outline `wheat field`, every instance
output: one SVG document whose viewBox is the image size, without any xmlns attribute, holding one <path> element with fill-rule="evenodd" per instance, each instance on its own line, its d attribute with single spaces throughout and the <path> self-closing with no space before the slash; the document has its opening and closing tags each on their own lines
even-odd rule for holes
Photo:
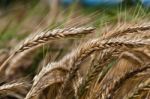
<svg viewBox="0 0 150 99">
<path fill-rule="evenodd" d="M 121 5 L 112 9 L 92 8 L 83 8 L 75 4 L 67 8 L 63 8 L 57 5 L 49 7 L 43 3 L 39 2 L 34 4 L 34 7 L 22 6 L 12 6 L 12 10 L 6 10 L 6 13 L 0 16 L 0 83 L 0 99 L 150 99 L 150 18 L 149 9 L 145 9 L 140 4 L 133 7 Z"/>
</svg>

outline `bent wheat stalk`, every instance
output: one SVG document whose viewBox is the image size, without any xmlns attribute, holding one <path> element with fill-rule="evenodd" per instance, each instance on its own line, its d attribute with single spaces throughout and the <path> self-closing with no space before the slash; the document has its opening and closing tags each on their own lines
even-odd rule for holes
<svg viewBox="0 0 150 99">
<path fill-rule="evenodd" d="M 143 90 L 150 90 L 150 77 L 149 79 L 145 81 L 145 82 L 140 84 L 137 88 L 138 89 L 134 90 L 128 98 L 129 99 L 133 98 L 137 96 L 138 96 L 139 93 Z"/>
<path fill-rule="evenodd" d="M 62 83 L 64 80 L 66 72 L 67 72 L 69 71 L 65 68 L 61 66 L 59 67 L 52 66 L 58 64 L 56 63 L 52 63 L 50 64 L 46 67 L 43 68 L 39 74 L 39 76 L 42 76 L 42 80 L 41 78 L 40 81 L 38 79 L 40 78 L 37 76 L 35 76 L 33 85 L 31 89 L 28 93 L 25 99 L 29 99 L 34 97 L 40 93 L 41 91 L 47 87 L 57 83 Z M 45 72 L 46 71 L 45 75 L 43 72 Z"/>
<path fill-rule="evenodd" d="M 80 28 L 69 28 L 59 29 L 55 29 L 51 31 L 45 32 L 44 34 L 44 32 L 39 34 L 32 38 L 24 42 L 24 44 L 19 47 L 16 52 L 17 53 L 22 52 L 33 47 L 40 45 L 44 43 L 46 43 L 51 40 L 54 40 L 64 38 L 73 37 L 83 35 L 88 34 L 93 32 L 94 28 L 90 27 L 86 28 L 87 27 L 82 27 Z"/>
<path fill-rule="evenodd" d="M 71 60 L 67 60 L 71 62 L 71 65 L 69 66 L 73 66 L 70 69 L 69 75 L 68 73 L 65 81 L 60 90 L 60 93 L 58 95 L 58 99 L 61 99 L 59 98 L 63 97 L 63 93 L 65 89 L 65 88 L 68 84 L 73 78 L 80 67 L 79 66 L 79 65 L 83 59 L 93 52 L 94 51 L 98 50 L 102 50 L 115 47 L 119 48 L 119 47 L 121 48 L 122 46 L 133 47 L 140 46 L 142 45 L 143 47 L 143 44 L 149 45 L 148 43 L 149 41 L 150 43 L 150 39 L 147 39 L 147 41 L 145 41 L 147 42 L 143 41 L 146 40 L 138 37 L 133 38 L 133 37 L 120 37 L 116 38 L 113 38 L 109 40 L 104 40 L 96 41 L 96 40 L 94 41 L 90 44 L 86 45 L 86 44 L 82 46 L 83 47 L 79 49 L 81 50 L 77 50 L 75 53 L 77 54 L 73 56 L 75 57 L 70 58 L 72 57 L 68 58 Z M 142 42 L 144 43 L 142 44 Z M 145 43 L 148 42 L 147 43 L 148 44 Z M 78 55 L 80 56 L 77 56 Z"/>
<path fill-rule="evenodd" d="M 85 34 L 93 33 L 94 28 L 90 27 L 82 27 L 80 28 L 69 28 L 59 29 L 55 29 L 51 31 L 46 32 L 42 32 L 33 37 L 27 38 L 24 42 L 24 43 L 19 46 L 19 47 L 15 49 L 15 51 L 11 53 L 10 57 L 0 66 L 0 73 L 4 68 L 5 66 L 12 57 L 21 52 L 28 50 L 46 43 L 52 40 L 55 40 L 63 38 L 74 37 L 82 35 L 87 35 Z"/>
<path fill-rule="evenodd" d="M 119 88 L 122 84 L 123 82 L 129 78 L 130 78 L 139 73 L 147 70 L 150 69 L 150 64 L 147 64 L 141 67 L 142 68 L 137 68 L 127 73 L 121 78 L 119 78 L 121 79 L 117 81 L 111 89 L 111 91 L 110 89 L 108 93 L 109 97 L 108 98 L 112 97 L 114 93 L 118 88 L 119 90 Z M 109 92 L 110 92 L 110 93 L 109 94 Z"/>
<path fill-rule="evenodd" d="M 102 71 L 103 67 L 109 64 L 114 58 L 115 57 L 112 57 L 112 54 L 115 54 L 115 50 L 117 53 L 117 49 L 116 51 L 117 48 L 111 49 L 113 48 L 109 49 L 107 49 L 101 52 L 100 55 L 99 61 L 96 65 L 92 65 L 92 67 L 90 67 L 86 75 L 83 79 L 81 83 L 78 87 L 78 93 L 77 91 L 78 98 L 81 98 L 85 92 L 89 89 L 90 85 L 95 78 L 97 78 L 98 74 Z M 109 58 L 110 56 L 111 58 Z"/>
<path fill-rule="evenodd" d="M 143 31 L 142 32 L 150 30 L 150 26 L 149 25 L 147 26 L 139 26 L 130 28 L 130 27 L 126 29 L 115 32 L 110 35 L 111 36 L 106 37 L 107 39 L 110 38 L 118 36 L 122 36 L 128 34 L 135 33 L 139 33 L 139 31 Z"/>
<path fill-rule="evenodd" d="M 105 63 L 105 62 L 106 61 L 102 62 L 103 58 L 107 57 L 104 55 L 106 54 L 103 53 L 101 54 L 105 56 L 105 57 L 102 57 L 100 61 L 101 62 L 103 63 L 99 66 L 100 65 L 93 66 L 94 68 L 89 71 L 87 75 L 83 80 L 81 84 L 78 88 L 79 89 L 78 91 L 78 95 L 80 98 L 82 94 L 83 96 L 83 94 L 89 87 L 89 85 L 92 80 L 93 78 L 94 80 L 94 78 L 97 74 L 97 72 L 101 70 Z M 146 31 L 149 30 L 150 30 L 150 26 L 139 26 L 131 28 L 130 27 L 125 30 L 121 30 L 115 33 L 115 32 L 111 35 L 107 37 L 106 35 L 106 39 L 118 36 L 122 36 L 128 34 L 134 34 L 135 31 L 137 33 L 142 35 L 141 36 L 144 36 L 142 34 Z M 111 52 L 109 51 L 108 51 L 109 53 Z M 111 50 L 113 50 L 112 48 Z M 110 61 L 109 59 L 108 61 Z M 106 51 L 107 53 L 107 50 Z"/>
<path fill-rule="evenodd" d="M 140 68 L 140 66 L 144 66 L 142 65 L 150 58 L 147 58 L 147 57 L 144 53 L 136 51 L 135 50 L 133 54 L 133 51 L 126 51 L 128 52 L 124 52 L 118 61 L 118 63 L 110 69 L 108 73 L 105 76 L 99 85 L 99 87 L 96 93 L 94 94 L 97 95 L 95 94 L 99 95 L 95 97 L 98 98 L 98 97 L 100 98 L 104 97 L 103 98 L 105 97 L 106 98 L 109 96 L 113 96 L 111 95 L 109 94 L 111 93 L 113 88 L 117 82 L 122 81 L 124 80 L 120 79 L 124 77 L 124 75 L 125 75 L 131 71 L 132 71 L 136 70 Z M 104 89 L 103 86 L 106 86 Z M 141 58 L 142 57 L 144 60 L 141 59 Z M 139 55 L 142 56 L 140 57 L 139 56 Z M 118 72 L 115 71 L 118 70 Z"/>
<path fill-rule="evenodd" d="M 125 38 L 127 37 L 117 37 L 119 38 L 115 38 L 108 40 L 95 39 L 91 41 L 91 40 L 85 44 L 81 45 L 80 47 L 73 51 L 62 59 L 62 60 L 55 64 L 48 64 L 50 65 L 46 66 L 47 70 L 45 68 L 35 77 L 33 86 L 32 87 L 33 90 L 34 88 L 39 86 L 37 85 L 42 81 L 43 77 L 51 72 L 49 68 L 56 67 L 64 67 L 69 69 L 70 70 L 71 70 L 67 76 L 67 78 L 62 86 L 60 90 L 60 94 L 57 94 L 60 96 L 63 91 L 69 80 L 71 80 L 73 76 L 79 68 L 79 64 L 89 55 L 93 52 L 97 50 L 103 50 L 108 48 L 115 47 L 117 46 L 118 48 L 123 46 L 132 47 L 147 45 L 150 45 L 150 41 L 149 39 L 145 39 L 139 38 L 133 39 L 133 37 Z M 26 99 L 30 99 L 30 97 L 34 95 L 39 94 L 39 93 L 34 92 L 31 90 L 29 91 L 30 95 L 28 94 L 26 98 Z M 44 86 L 44 83 L 48 83 L 46 82 L 43 83 Z M 40 90 L 42 90 L 41 88 Z"/>
<path fill-rule="evenodd" d="M 8 83 L 1 86 L 0 87 L 0 93 L 1 95 L 5 95 L 11 93 L 12 92 L 21 91 L 23 94 L 25 92 L 26 93 L 28 88 L 31 87 L 29 86 L 31 85 L 26 82 L 17 82 L 13 83 Z"/>
<path fill-rule="evenodd" d="M 141 21 L 143 22 L 138 21 L 140 22 L 136 23 L 138 22 L 134 23 L 136 22 L 122 23 L 112 26 L 108 27 L 105 29 L 105 26 L 102 34 L 102 36 L 105 38 L 109 38 L 113 37 L 126 35 L 129 34 L 133 34 L 134 33 L 139 34 L 139 32 L 150 31 L 150 23 L 148 22 L 143 21 L 145 22 Z"/>
</svg>

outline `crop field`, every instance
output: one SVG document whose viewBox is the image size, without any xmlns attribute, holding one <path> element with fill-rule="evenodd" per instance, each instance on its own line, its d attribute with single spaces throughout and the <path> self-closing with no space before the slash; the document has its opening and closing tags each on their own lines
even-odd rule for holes
<svg viewBox="0 0 150 99">
<path fill-rule="evenodd" d="M 125 3 L 114 6 L 107 6 L 95 7 L 83 6 L 76 3 L 69 5 L 61 5 L 55 2 L 49 4 L 43 0 L 23 0 L 19 2 L 17 1 L 7 6 L 0 6 L 0 99 L 150 99 L 150 9 L 140 4 L 133 4 Z"/>
</svg>

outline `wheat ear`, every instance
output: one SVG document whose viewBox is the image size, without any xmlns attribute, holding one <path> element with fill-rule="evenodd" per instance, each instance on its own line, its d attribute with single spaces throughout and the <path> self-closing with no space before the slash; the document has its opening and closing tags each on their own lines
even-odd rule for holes
<svg viewBox="0 0 150 99">
<path fill-rule="evenodd" d="M 88 88 L 89 88 L 90 83 L 92 80 L 93 79 L 96 77 L 97 73 L 99 73 L 102 68 L 104 65 L 105 63 L 105 65 L 111 61 L 111 58 L 109 61 L 109 59 L 105 61 L 103 61 L 107 56 L 107 52 L 110 53 L 111 53 L 111 51 L 114 51 L 112 50 L 114 49 L 110 49 L 108 50 L 104 50 L 104 52 L 99 53 L 102 54 L 101 57 L 100 61 L 101 63 L 102 64 L 93 66 L 93 68 L 89 70 L 88 74 L 87 75 L 82 81 L 82 82 L 78 88 L 78 90 L 79 88 L 78 93 L 79 98 L 87 89 Z M 129 34 L 134 34 L 134 32 L 140 34 L 141 34 L 141 38 L 144 32 L 145 34 L 145 31 L 150 30 L 150 26 L 138 26 L 136 27 L 129 28 L 122 30 L 118 31 L 111 34 L 110 36 L 106 37 L 106 39 L 118 36 L 121 36 Z M 117 54 L 119 54 L 118 52 Z M 112 52 L 113 53 L 115 52 Z"/>
<path fill-rule="evenodd" d="M 51 31 L 41 33 L 30 39 L 27 39 L 27 41 L 25 41 L 23 45 L 22 45 L 17 49 L 16 53 L 22 52 L 26 50 L 31 49 L 31 48 L 39 45 L 45 43 L 49 42 L 47 41 L 55 40 L 63 38 L 65 38 L 79 36 L 89 34 L 93 32 L 94 28 L 90 27 L 83 27 L 79 28 L 69 28 L 59 29 L 55 29 Z"/>
<path fill-rule="evenodd" d="M 103 35 L 102 33 L 103 38 L 109 39 L 113 37 L 121 36 L 135 33 L 138 34 L 141 32 L 148 31 L 150 31 L 150 24 L 149 23 L 143 24 L 137 23 L 139 24 L 135 23 L 137 24 L 124 24 L 110 28 L 108 32 L 108 30 L 103 32 Z"/>
<path fill-rule="evenodd" d="M 106 88 L 105 92 L 102 88 L 101 86 L 101 91 L 98 92 L 102 92 L 98 94 L 102 96 L 100 97 L 106 97 L 111 96 L 109 97 L 113 96 L 109 93 L 114 92 L 111 90 L 113 90 L 115 85 L 118 84 L 119 81 L 123 81 L 122 79 L 124 76 L 125 75 L 132 71 L 135 71 L 141 67 L 149 58 L 146 57 L 148 56 L 144 54 L 144 53 L 136 51 L 135 50 L 133 54 L 133 51 L 129 52 L 124 52 L 124 55 L 123 55 L 121 60 L 119 62 L 123 64 L 119 64 L 115 66 L 113 67 L 115 68 L 112 68 L 103 80 L 103 84 L 102 82 L 100 86 L 104 85 L 102 84 L 107 85 Z M 119 71 L 115 73 L 115 71 L 116 67 Z M 107 81 L 110 77 L 112 80 L 107 82 Z M 141 57 L 144 59 L 144 58 L 147 60 L 142 60 Z M 133 64 L 131 65 L 130 66 L 130 61 Z M 113 75 L 112 79 L 111 76 L 111 75 Z M 125 62 L 126 59 L 127 62 Z M 140 58 L 139 56 L 140 54 Z M 124 58 L 125 60 L 123 60 Z M 126 65 L 127 64 L 129 65 Z"/>
<path fill-rule="evenodd" d="M 150 64 L 147 64 L 139 68 L 137 68 L 127 73 L 121 78 L 120 77 L 120 81 L 119 79 L 115 84 L 113 88 L 112 86 L 112 90 L 111 88 L 110 93 L 108 93 L 109 97 L 108 98 L 112 97 L 115 91 L 121 86 L 123 82 L 129 78 L 131 78 L 135 75 L 142 72 L 147 70 L 150 69 Z"/>
<path fill-rule="evenodd" d="M 99 75 L 104 66 L 108 65 L 113 59 L 114 57 L 111 55 L 115 53 L 113 52 L 115 52 L 117 48 L 110 48 L 112 49 L 107 49 L 101 52 L 100 53 L 99 60 L 97 64 L 91 66 L 88 71 L 87 73 L 78 87 L 78 91 L 77 94 L 79 99 L 82 95 L 83 96 L 84 93 L 89 89 L 90 85 L 91 83 L 92 85 L 92 82 L 96 77 L 97 79 L 98 73 Z"/>
<path fill-rule="evenodd" d="M 87 46 L 86 44 L 81 47 L 83 48 L 77 49 L 79 50 L 73 52 L 72 55 L 74 56 L 70 57 L 68 56 L 70 60 L 66 61 L 66 62 L 70 61 L 71 64 L 68 65 L 72 66 L 68 75 L 67 76 L 65 83 L 63 84 L 61 89 L 60 90 L 60 94 L 62 94 L 65 89 L 66 85 L 67 87 L 68 82 L 70 82 L 73 78 L 74 77 L 76 72 L 79 68 L 79 64 L 80 64 L 82 60 L 94 51 L 98 50 L 102 50 L 107 49 L 112 47 L 125 46 L 132 47 L 130 46 L 134 47 L 133 46 L 135 47 L 137 45 L 141 45 L 143 41 L 142 40 L 140 37 L 141 40 L 135 39 L 132 38 L 132 40 L 129 36 L 129 38 L 121 37 L 117 37 L 119 38 L 115 38 L 108 40 L 102 40 L 98 41 L 96 40 L 94 41 L 89 44 L 87 42 Z M 64 96 L 62 95 L 58 96 L 60 97 Z M 148 40 L 147 45 L 149 41 L 150 40 Z M 138 43 L 142 42 L 141 43 L 141 44 Z M 132 45 L 131 43 L 132 41 Z M 133 43 L 134 41 L 134 45 Z"/>
<path fill-rule="evenodd" d="M 44 76 L 50 73 L 51 73 L 50 69 L 48 68 L 57 67 L 61 67 L 59 66 L 64 67 L 69 69 L 72 71 L 69 74 L 69 80 L 71 76 L 71 80 L 72 78 L 72 77 L 75 73 L 78 68 L 79 68 L 79 64 L 89 55 L 93 52 L 97 50 L 103 50 L 109 48 L 118 46 L 119 47 L 123 46 L 132 47 L 138 46 L 149 45 L 149 39 L 145 39 L 139 38 L 133 39 L 133 37 L 129 38 L 123 37 L 117 37 L 119 38 L 115 38 L 108 40 L 95 39 L 91 41 L 91 40 L 85 44 L 81 45 L 80 47 L 73 51 L 62 59 L 62 60 L 57 63 L 52 65 L 53 64 L 48 64 L 50 65 L 46 66 L 46 70 L 45 68 L 35 77 L 33 86 L 32 86 L 34 90 L 34 87 L 38 87 L 38 83 L 40 83 Z M 30 95 L 33 95 L 33 94 L 36 95 L 37 93 L 35 94 L 34 92 L 30 91 L 29 92 L 30 94 L 27 99 L 31 96 Z M 46 83 L 48 82 L 43 82 L 43 84 Z M 63 86 L 61 89 L 63 90 Z M 73 67 L 72 68 L 72 69 L 69 68 Z M 66 81 L 68 81 L 67 79 Z"/>
<path fill-rule="evenodd" d="M 110 93 L 113 88 L 118 81 L 120 81 L 121 78 L 125 76 L 123 75 L 126 75 L 126 73 L 130 73 L 128 72 L 136 70 L 146 62 L 144 61 L 147 61 L 147 59 L 145 60 L 143 60 L 137 55 L 140 55 L 144 57 L 146 57 L 146 55 L 142 53 L 137 52 L 139 53 L 139 54 L 128 51 L 129 52 L 124 52 L 117 64 L 111 68 L 105 77 L 104 79 L 103 77 L 103 79 L 99 86 L 100 87 L 98 91 L 97 91 L 99 95 L 99 96 L 96 97 L 102 97 L 100 98 L 105 97 L 105 98 L 111 95 L 110 94 Z M 104 90 L 102 86 L 106 86 Z M 116 68 L 119 71 L 117 72 L 116 73 Z M 112 79 L 110 80 L 108 82 L 108 79 Z"/>
<path fill-rule="evenodd" d="M 109 36 L 108 35 L 107 39 L 110 38 L 114 37 L 121 36 L 133 33 L 137 33 L 145 31 L 150 30 L 150 26 L 149 25 L 147 26 L 139 26 L 130 28 L 130 27 L 126 29 L 118 31 L 113 33 Z"/>
<path fill-rule="evenodd" d="M 37 46 L 41 46 L 41 45 L 46 43 L 52 40 L 55 40 L 63 38 L 74 37 L 82 35 L 87 35 L 85 34 L 93 33 L 94 28 L 90 27 L 83 27 L 79 28 L 69 28 L 59 29 L 55 29 L 51 31 L 46 32 L 42 32 L 33 37 L 28 38 L 17 48 L 15 50 L 10 56 L 0 67 L 0 73 L 4 68 L 5 66 L 12 57 L 17 54 L 24 51 L 28 50 Z"/>
<path fill-rule="evenodd" d="M 13 83 L 8 83 L 1 86 L 0 87 L 0 94 L 3 95 L 9 94 L 9 93 L 18 91 L 22 91 L 22 93 L 25 92 L 27 92 L 27 90 L 31 85 L 29 83 L 25 82 L 15 82 Z"/>
<path fill-rule="evenodd" d="M 136 95 L 137 97 L 140 93 L 140 92 L 144 90 L 144 91 L 147 90 L 149 91 L 150 89 L 150 78 L 148 79 L 142 83 L 140 84 L 139 85 L 131 94 L 128 98 L 128 99 L 135 98 L 136 98 Z"/>
<path fill-rule="evenodd" d="M 25 99 L 29 99 L 36 96 L 37 95 L 44 89 L 47 87 L 57 83 L 62 83 L 64 80 L 66 72 L 68 72 L 68 69 L 64 67 L 59 64 L 55 63 L 50 63 L 52 64 L 49 64 L 45 67 L 43 67 L 38 76 L 35 76 L 34 81 L 34 82 L 31 89 L 28 93 Z M 42 79 L 40 79 L 39 80 L 39 75 L 40 77 L 41 78 L 42 76 Z M 39 81 L 40 80 L 42 81 Z"/>
</svg>

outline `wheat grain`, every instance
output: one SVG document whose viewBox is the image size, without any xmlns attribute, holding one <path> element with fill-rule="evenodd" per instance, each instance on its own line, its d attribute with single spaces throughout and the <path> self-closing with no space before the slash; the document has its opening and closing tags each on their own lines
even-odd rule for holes
<svg viewBox="0 0 150 99">
<path fill-rule="evenodd" d="M 81 63 L 82 60 L 94 51 L 97 50 L 101 50 L 106 49 L 112 47 L 121 46 L 125 46 L 125 45 L 129 47 L 143 45 L 148 44 L 149 46 L 149 40 L 144 40 L 140 39 L 132 40 L 125 38 L 121 38 L 119 37 L 118 39 L 104 40 L 101 41 L 100 39 L 95 39 L 86 43 L 87 44 L 84 44 L 76 50 L 74 51 L 70 54 L 65 57 L 59 62 L 55 64 L 49 64 L 51 65 L 47 66 L 47 68 L 42 70 L 39 75 L 38 75 L 35 77 L 33 87 L 38 87 L 37 83 L 41 81 L 45 74 L 51 73 L 50 72 L 48 68 L 57 67 L 61 66 L 70 69 L 71 66 L 73 66 L 72 63 L 74 64 L 75 63 L 76 65 Z M 34 94 L 35 93 L 29 92 L 30 93 Z M 72 76 L 72 73 L 71 74 Z"/>
<path fill-rule="evenodd" d="M 134 98 L 135 96 L 135 99 L 137 95 L 138 96 L 142 90 L 150 90 L 150 79 L 147 79 L 147 80 L 143 82 L 140 84 L 139 85 L 130 95 L 128 98 L 129 99 Z"/>
<path fill-rule="evenodd" d="M 75 75 L 76 71 L 80 68 L 78 67 L 81 62 L 87 55 L 92 54 L 90 53 L 96 50 L 100 50 L 107 49 L 112 47 L 125 46 L 131 47 L 129 43 L 133 42 L 133 40 L 134 42 L 135 40 L 134 45 L 130 44 L 133 46 L 136 45 L 136 44 L 135 42 L 139 42 L 143 40 L 141 39 L 142 40 L 138 40 L 138 38 L 134 39 L 133 37 L 132 40 L 129 36 L 129 38 L 125 37 L 119 37 L 117 38 L 108 40 L 104 40 L 100 41 L 99 42 L 95 40 L 96 42 L 93 41 L 91 44 L 86 45 L 82 46 L 83 48 L 79 49 L 81 50 L 77 50 L 77 52 L 73 52 L 77 55 L 73 55 L 77 57 L 75 57 L 69 58 L 71 63 L 72 68 L 71 68 L 69 73 L 67 77 L 67 79 L 63 85 L 62 84 L 62 89 L 60 89 L 60 93 L 64 92 L 62 91 L 65 90 L 65 86 L 67 86 L 67 85 Z M 58 96 L 60 97 L 64 96 L 62 95 Z M 79 56 L 77 56 L 78 54 L 79 52 Z M 69 61 L 68 59 L 67 63 Z M 147 44 L 149 41 L 148 39 L 148 41 Z M 137 44 L 138 45 L 139 45 L 141 44 Z M 83 49 L 84 47 L 84 50 Z"/>
<path fill-rule="evenodd" d="M 20 91 L 22 93 L 26 94 L 27 93 L 27 89 L 31 86 L 29 83 L 25 82 L 16 82 L 12 83 L 7 83 L 1 86 L 0 87 L 0 94 L 5 96 L 6 95 L 11 94 L 13 92 L 19 92 Z"/>
<path fill-rule="evenodd" d="M 28 93 L 25 99 L 29 99 L 36 96 L 37 95 L 44 89 L 49 86 L 54 84 L 63 82 L 64 80 L 65 73 L 69 71 L 64 67 L 60 66 L 61 67 L 55 67 L 56 63 L 52 63 L 50 64 L 46 67 L 43 67 L 43 68 L 37 77 L 36 75 L 34 79 L 35 79 L 35 80 L 31 89 Z M 42 77 L 41 81 L 42 80 L 40 83 L 38 79 L 40 78 Z M 52 66 L 53 65 L 55 66 Z M 44 73 L 45 72 L 47 73 Z"/>
<path fill-rule="evenodd" d="M 123 80 L 119 80 L 120 77 L 121 77 L 121 75 L 123 76 L 126 75 L 126 73 L 127 73 L 133 70 L 133 71 L 139 68 L 141 68 L 139 66 L 140 66 L 144 64 L 149 61 L 149 57 L 147 57 L 147 55 L 143 53 L 142 51 L 136 51 L 135 49 L 134 51 L 130 51 L 130 53 L 126 53 L 126 55 L 124 57 L 126 60 L 130 61 L 132 65 L 131 65 L 131 67 L 129 67 L 130 66 L 130 63 L 128 64 L 128 63 L 125 63 L 125 61 L 124 62 L 122 61 L 124 63 L 120 64 L 121 67 L 121 65 L 125 67 L 122 67 L 122 69 L 120 68 L 120 69 L 118 69 L 117 67 L 113 69 L 119 70 L 119 72 L 122 72 L 121 74 L 117 74 L 120 75 L 120 77 L 116 75 L 116 78 L 114 78 L 114 80 L 112 82 L 110 87 L 108 87 L 107 91 L 109 93 L 109 89 L 113 88 L 113 86 L 115 83 L 119 81 L 123 81 Z M 125 73 L 125 74 L 122 75 L 122 73 Z M 107 93 L 105 94 L 106 97 Z M 122 70 L 124 70 L 122 71 Z M 115 75 L 114 76 L 115 77 Z M 127 55 L 127 56 L 126 55 Z M 128 68 L 129 67 L 129 68 Z M 111 71 L 110 71 L 111 72 Z M 108 75 L 109 76 L 109 75 Z"/>
<path fill-rule="evenodd" d="M 118 26 L 112 27 L 113 28 L 108 30 L 105 32 L 107 33 L 103 32 L 105 34 L 101 35 L 104 36 L 102 37 L 107 39 L 110 38 L 120 36 L 131 34 L 136 34 L 134 33 L 138 34 L 146 31 L 150 31 L 150 24 L 146 22 L 144 23 L 146 24 L 142 24 L 145 22 L 141 23 L 139 22 L 135 24 L 132 23 L 128 24 L 120 24 L 122 25 L 119 24 Z"/>
<path fill-rule="evenodd" d="M 59 29 L 55 29 L 51 31 L 39 33 L 39 34 L 33 37 L 30 37 L 25 40 L 18 48 L 15 48 L 15 49 L 11 54 L 9 58 L 2 64 L 0 68 L 0 73 L 4 68 L 5 66 L 12 57 L 21 52 L 23 52 L 27 50 L 31 49 L 37 46 L 41 46 L 43 44 L 48 42 L 52 40 L 55 40 L 68 37 L 74 37 L 76 36 L 88 34 L 93 32 L 94 28 L 90 27 L 86 28 L 82 27 L 80 28 L 71 28 L 67 29 L 69 28 Z"/>
<path fill-rule="evenodd" d="M 139 67 L 145 63 L 145 61 L 149 60 L 149 58 L 145 58 L 145 60 L 143 60 L 140 58 L 141 56 L 144 59 L 143 57 L 147 56 L 141 52 L 141 54 L 140 52 L 134 53 L 131 51 L 130 54 L 124 54 L 118 62 L 117 65 L 113 66 L 107 74 L 103 80 L 99 85 L 100 88 L 97 91 L 99 96 L 95 96 L 97 97 L 104 98 L 111 96 L 109 92 L 110 92 L 118 81 L 124 81 L 120 78 L 124 77 L 124 75 L 127 75 L 125 74 L 131 71 L 133 71 L 139 68 L 141 68 Z M 105 88 L 103 87 L 104 85 L 105 87 Z M 115 71 L 117 70 L 118 72 Z M 140 56 L 139 58 L 139 54 Z"/>
<path fill-rule="evenodd" d="M 81 94 L 82 96 L 83 94 L 87 89 L 89 85 L 93 78 L 94 79 L 96 76 L 98 71 L 101 70 L 105 63 L 105 61 L 103 61 L 105 57 L 102 57 L 106 55 L 106 60 L 107 58 L 106 62 L 107 63 L 111 62 L 110 61 L 111 59 L 111 57 L 109 61 L 109 58 L 107 57 L 107 53 L 103 53 L 106 52 L 108 51 L 106 49 L 106 51 L 104 49 L 104 52 L 99 53 L 102 54 L 100 62 L 101 62 L 101 63 L 100 67 L 99 65 L 95 65 L 92 70 L 91 68 L 88 73 L 90 73 L 86 75 L 82 82 L 80 86 L 78 87 L 79 91 L 78 94 L 79 92 L 79 98 Z M 140 34 L 143 39 L 145 35 L 142 35 L 147 33 L 143 32 L 144 31 L 149 30 L 150 28 L 150 26 L 144 26 L 146 27 L 142 26 L 142 27 L 128 28 L 128 29 L 123 31 L 119 31 L 106 38 L 106 39 L 111 38 L 117 36 L 118 36 L 126 35 L 127 32 L 128 35 L 126 36 L 128 36 L 132 35 L 130 34 L 135 35 L 134 32 L 138 32 L 139 33 L 138 35 Z M 108 49 L 109 54 L 110 53 L 114 53 L 112 48 L 110 49 Z M 111 56 L 109 55 L 110 58 Z M 118 52 L 117 54 L 119 54 Z M 148 35 L 149 37 L 149 34 Z M 117 50 L 117 47 L 116 48 Z"/>
<path fill-rule="evenodd" d="M 147 39 L 143 39 L 139 37 L 131 37 L 133 36 L 127 37 L 126 36 L 124 37 L 113 38 L 109 40 L 102 40 L 101 38 L 92 40 L 88 42 L 87 43 L 82 45 L 78 48 L 70 53 L 70 54 L 66 56 L 60 61 L 54 65 L 51 65 L 47 67 L 47 70 L 42 70 L 42 72 L 40 72 L 40 75 L 37 75 L 34 80 L 33 88 L 34 90 L 34 87 L 38 87 L 38 83 L 41 82 L 41 81 L 45 74 L 51 73 L 50 72 L 48 68 L 51 67 L 58 67 L 60 66 L 68 68 L 70 70 L 71 70 L 68 75 L 66 79 L 64 84 L 62 86 L 60 90 L 60 92 L 57 97 L 61 97 L 63 95 L 61 95 L 63 91 L 64 91 L 67 84 L 67 83 L 71 81 L 72 77 L 74 77 L 74 76 L 76 72 L 79 68 L 79 64 L 88 56 L 93 52 L 97 50 L 102 50 L 115 47 L 121 48 L 123 46 L 134 48 L 133 47 L 148 45 L 149 47 L 150 41 L 147 37 Z M 34 94 L 34 95 L 36 94 L 31 91 L 30 90 L 30 95 L 26 95 L 28 96 L 28 98 Z"/>
<path fill-rule="evenodd" d="M 78 91 L 77 95 L 78 93 L 78 97 L 79 99 L 82 95 L 83 97 L 83 95 L 86 91 L 86 89 L 87 91 L 89 87 L 93 80 L 93 79 L 97 78 L 98 74 L 100 74 L 100 73 L 104 66 L 108 65 L 113 59 L 112 54 L 114 54 L 115 50 L 116 49 L 107 49 L 101 52 L 99 58 L 100 56 L 98 64 L 94 65 L 91 67 L 90 68 L 85 76 L 82 81 L 80 85 L 79 87 L 78 85 Z M 112 58 L 107 58 L 110 57 Z"/>
<path fill-rule="evenodd" d="M 114 93 L 118 88 L 119 90 L 119 86 L 121 86 L 123 82 L 129 78 L 130 78 L 139 73 L 147 70 L 150 69 L 150 64 L 147 64 L 145 65 L 140 68 L 138 68 L 127 73 L 121 78 L 119 79 L 121 80 L 117 81 L 115 85 L 114 84 L 114 88 L 113 86 L 110 92 L 111 93 L 106 94 L 109 95 L 109 97 L 112 97 Z"/>
</svg>

